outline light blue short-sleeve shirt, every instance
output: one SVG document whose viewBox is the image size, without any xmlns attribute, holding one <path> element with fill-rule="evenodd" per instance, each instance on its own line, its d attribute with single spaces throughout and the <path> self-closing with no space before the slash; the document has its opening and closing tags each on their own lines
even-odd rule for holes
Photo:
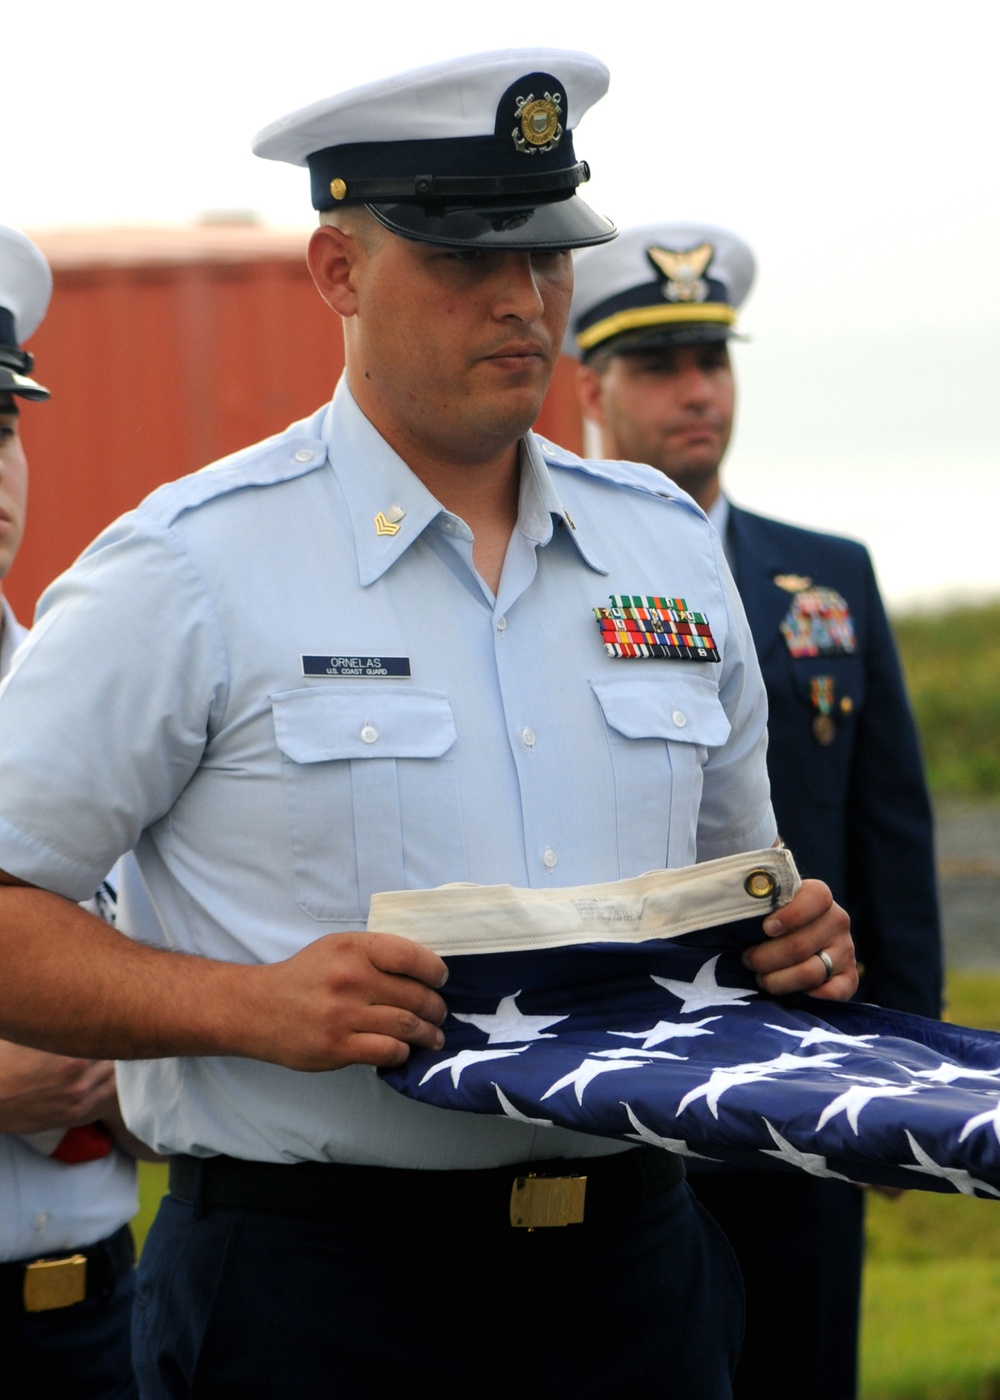
<svg viewBox="0 0 1000 1400">
<path fill-rule="evenodd" d="M 546 887 L 607 881 L 771 844 L 775 836 L 765 769 L 766 703 L 749 632 L 716 535 L 694 503 L 654 471 L 626 464 L 587 463 L 530 435 L 523 445 L 519 515 L 495 598 L 474 570 L 470 529 L 440 505 L 371 426 L 342 382 L 330 406 L 272 439 L 159 491 L 108 529 L 43 599 L 36 627 L 0 700 L 0 727 L 33 710 L 46 740 L 0 758 L 0 867 L 72 898 L 83 897 L 123 850 L 136 849 L 123 877 L 121 922 L 152 943 L 244 963 L 281 960 L 320 935 L 364 926 L 372 892 L 464 881 Z M 434 1110 L 396 1097 L 366 1066 L 312 1076 L 240 1059 L 205 1058 L 123 1065 L 119 1084 L 130 1127 L 163 1152 L 224 1153 L 261 1160 L 324 1159 L 418 1167 L 475 1166 L 608 1150 L 610 1144 L 579 1135 Z M 593 611 L 616 593 L 678 597 L 709 619 L 721 661 L 617 659 L 607 656 Z M 52 803 L 82 819 L 52 824 Z"/>
<path fill-rule="evenodd" d="M 137 1208 L 135 1167 L 133 1161 L 117 1148 L 98 1160 L 69 1164 L 47 1155 L 28 1138 L 0 1132 L 0 1261 L 35 1258 L 85 1247 L 110 1235 L 133 1216 Z M 0 679 L 9 671 L 15 649 L 28 633 L 17 621 L 5 600 L 0 596 L 0 613 L 4 622 L 0 634 Z M 4 753 L 12 741 L 3 739 L 0 748 Z"/>
</svg>

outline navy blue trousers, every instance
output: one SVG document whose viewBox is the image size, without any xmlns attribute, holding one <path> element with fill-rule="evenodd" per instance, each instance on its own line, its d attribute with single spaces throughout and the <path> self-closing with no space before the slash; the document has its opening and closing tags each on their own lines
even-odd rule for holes
<svg viewBox="0 0 1000 1400">
<path fill-rule="evenodd" d="M 69 1307 L 34 1313 L 5 1309 L 0 1314 L 0 1351 L 4 1381 L 0 1383 L 0 1393 L 6 1396 L 65 1397 L 75 1400 L 134 1400 L 138 1393 L 133 1375 L 130 1354 L 130 1322 L 136 1271 L 130 1270 L 118 1282 L 110 1296 L 89 1299 Z M 21 1374 L 23 1390 L 9 1378 Z"/>
<path fill-rule="evenodd" d="M 604 1229 L 587 1225 L 538 1230 L 443 1228 L 432 1219 L 391 1226 L 373 1219 L 334 1224 L 218 1207 L 197 1219 L 192 1204 L 166 1196 L 142 1254 L 134 1322 L 135 1361 L 143 1400 L 192 1397 L 272 1400 L 353 1397 L 371 1400 L 411 1392 L 414 1382 L 488 1398 L 536 1392 L 582 1400 L 640 1389 L 641 1393 L 687 1400 L 727 1400 L 743 1329 L 742 1287 L 735 1261 L 721 1233 L 682 1183 L 639 1205 L 624 1228 Z"/>
<path fill-rule="evenodd" d="M 736 1400 L 802 1400 L 854 1400 L 856 1395 L 859 1316 L 863 1258 L 864 1192 L 851 1184 L 795 1174 L 760 1172 L 697 1172 L 689 1178 L 695 1193 L 726 1232 L 739 1261 L 746 1289 L 747 1319 L 746 1334 L 734 1385 Z"/>
</svg>

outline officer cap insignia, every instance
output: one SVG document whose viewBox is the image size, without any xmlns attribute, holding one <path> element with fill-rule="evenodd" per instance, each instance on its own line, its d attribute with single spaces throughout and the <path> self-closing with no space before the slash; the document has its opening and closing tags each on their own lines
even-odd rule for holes
<svg viewBox="0 0 1000 1400">
<path fill-rule="evenodd" d="M 556 148 L 564 132 L 559 120 L 562 114 L 562 94 L 558 91 L 552 92 L 546 91 L 542 97 L 536 98 L 533 93 L 515 98 L 515 126 L 511 133 L 515 147 L 521 153 L 531 155 L 545 153 Z"/>
<path fill-rule="evenodd" d="M 751 288 L 755 263 L 749 247 L 733 233 L 706 224 L 662 223 L 627 229 L 605 253 L 599 247 L 582 251 L 574 260 L 575 287 L 564 347 L 566 353 L 586 361 L 595 352 L 628 353 L 724 342 L 742 336 L 736 329 L 737 312 Z"/>
<path fill-rule="evenodd" d="M 709 290 L 708 285 L 703 276 L 711 261 L 715 250 L 712 243 L 706 242 L 688 251 L 673 250 L 654 246 L 647 249 L 647 257 L 666 280 L 661 288 L 662 294 L 668 301 L 686 303 L 706 301 Z"/>
</svg>

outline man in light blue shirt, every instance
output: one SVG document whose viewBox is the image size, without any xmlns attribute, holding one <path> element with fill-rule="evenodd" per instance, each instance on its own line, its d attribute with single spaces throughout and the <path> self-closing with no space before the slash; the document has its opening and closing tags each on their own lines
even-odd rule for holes
<svg viewBox="0 0 1000 1400">
<path fill-rule="evenodd" d="M 748 630 L 714 532 L 694 505 L 643 467 L 584 463 L 530 435 L 561 341 L 573 282 L 568 248 L 613 237 L 613 228 L 572 193 L 585 174 L 568 128 L 605 89 L 607 72 L 590 56 L 542 50 L 453 61 L 314 105 L 260 133 L 259 153 L 309 165 L 321 221 L 308 254 L 319 292 L 344 321 L 347 370 L 330 406 L 271 440 L 161 491 L 107 531 L 47 596 L 0 716 L 43 707 L 47 747 L 0 769 L 0 864 L 18 881 L 0 902 L 0 943 L 11 972 L 0 1010 L 12 1034 L 137 1060 L 122 1077 L 129 1125 L 173 1158 L 172 1190 L 147 1245 L 140 1286 L 139 1366 L 146 1395 L 182 1395 L 203 1381 L 238 1394 L 387 1394 L 416 1378 L 507 1394 L 524 1370 L 573 1394 L 606 1394 L 623 1348 L 642 1378 L 668 1371 L 685 1397 L 725 1396 L 740 1334 L 739 1288 L 728 1257 L 692 1206 L 674 1159 L 570 1133 L 440 1112 L 396 1098 L 372 1071 L 442 1039 L 444 964 L 425 948 L 363 927 L 373 891 L 465 880 L 545 887 L 615 879 L 775 841 L 764 768 L 764 697 Z M 748 956 L 768 989 L 848 997 L 857 984 L 847 922 L 823 886 L 807 883 Z M 592 610 L 623 594 L 678 598 L 711 623 L 716 657 L 635 660 L 609 656 Z M 579 1228 L 518 1232 L 500 1212 L 516 1177 L 556 1158 L 567 1175 L 586 1160 L 588 1214 Z M 545 1287 L 564 1299 L 578 1328 L 607 1327 L 606 1343 L 584 1357 L 546 1329 L 484 1356 L 482 1317 L 511 1338 L 522 1320 L 522 1291 Z M 63 907 L 115 853 L 136 847 L 122 902 L 134 944 L 80 921 Z M 86 806 L 87 830 L 52 832 L 56 778 L 67 806 Z M 103 628 L 117 637 L 118 663 L 93 658 L 88 639 Z M 599 1275 L 623 1281 L 612 1309 L 585 1282 Z M 100 734 L 78 743 L 79 705 L 100 713 Z M 414 1281 L 435 1298 L 433 1313 L 411 1308 Z M 73 704 L 57 696 L 59 673 L 73 676 Z M 60 937 L 46 935 L 53 906 L 62 909 Z M 66 970 L 83 937 L 88 958 Z"/>
<path fill-rule="evenodd" d="M 52 1054 L 0 1040 L 0 1329 L 4 1377 L 21 1374 L 26 1388 L 37 1393 L 127 1397 L 136 1394 L 129 1354 L 129 1329 L 133 1283 L 133 1248 L 128 1222 L 137 1209 L 135 1169 L 132 1158 L 116 1146 L 104 1120 L 120 1121 L 111 1062 Z M 20 435 L 18 401 L 43 402 L 50 393 L 33 378 L 33 356 L 22 347 L 42 322 L 52 290 L 52 274 L 42 252 L 21 231 L 0 225 L 0 681 L 10 671 L 16 647 L 26 634 L 2 593 L 2 583 L 17 555 L 26 521 L 28 466 Z M 5 753 L 15 753 L 27 731 L 10 730 L 0 740 Z M 99 875 L 87 893 L 92 896 L 104 877 Z"/>
</svg>

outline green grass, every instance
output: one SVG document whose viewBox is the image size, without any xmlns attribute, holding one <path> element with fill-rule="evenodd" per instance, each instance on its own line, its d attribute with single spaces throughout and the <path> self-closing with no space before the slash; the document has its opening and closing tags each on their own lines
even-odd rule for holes
<svg viewBox="0 0 1000 1400">
<path fill-rule="evenodd" d="M 1000 1202 L 924 1192 L 911 1192 L 894 1201 L 870 1192 L 867 1213 L 867 1255 L 862 1316 L 862 1400 L 1000 1400 Z M 1000 1031 L 1000 975 L 952 972 L 948 980 L 949 1016 L 956 1022 Z"/>
<path fill-rule="evenodd" d="M 862 1361 L 862 1400 L 1000 1400 L 1000 1330 L 997 1326 L 997 1305 L 1000 1298 L 1000 1261 L 977 1258 L 909 1263 L 873 1260 L 866 1267 Z"/>
<path fill-rule="evenodd" d="M 167 1164 L 140 1162 L 138 1170 L 139 1184 L 139 1212 L 132 1222 L 132 1227 L 135 1238 L 137 1251 L 141 1250 L 161 1199 L 167 1190 L 167 1177 L 168 1169 Z"/>
<path fill-rule="evenodd" d="M 916 615 L 894 618 L 893 624 L 922 741 L 932 792 L 976 799 L 1000 796 L 1000 602 L 985 606 L 954 609 L 945 614 Z"/>
</svg>

